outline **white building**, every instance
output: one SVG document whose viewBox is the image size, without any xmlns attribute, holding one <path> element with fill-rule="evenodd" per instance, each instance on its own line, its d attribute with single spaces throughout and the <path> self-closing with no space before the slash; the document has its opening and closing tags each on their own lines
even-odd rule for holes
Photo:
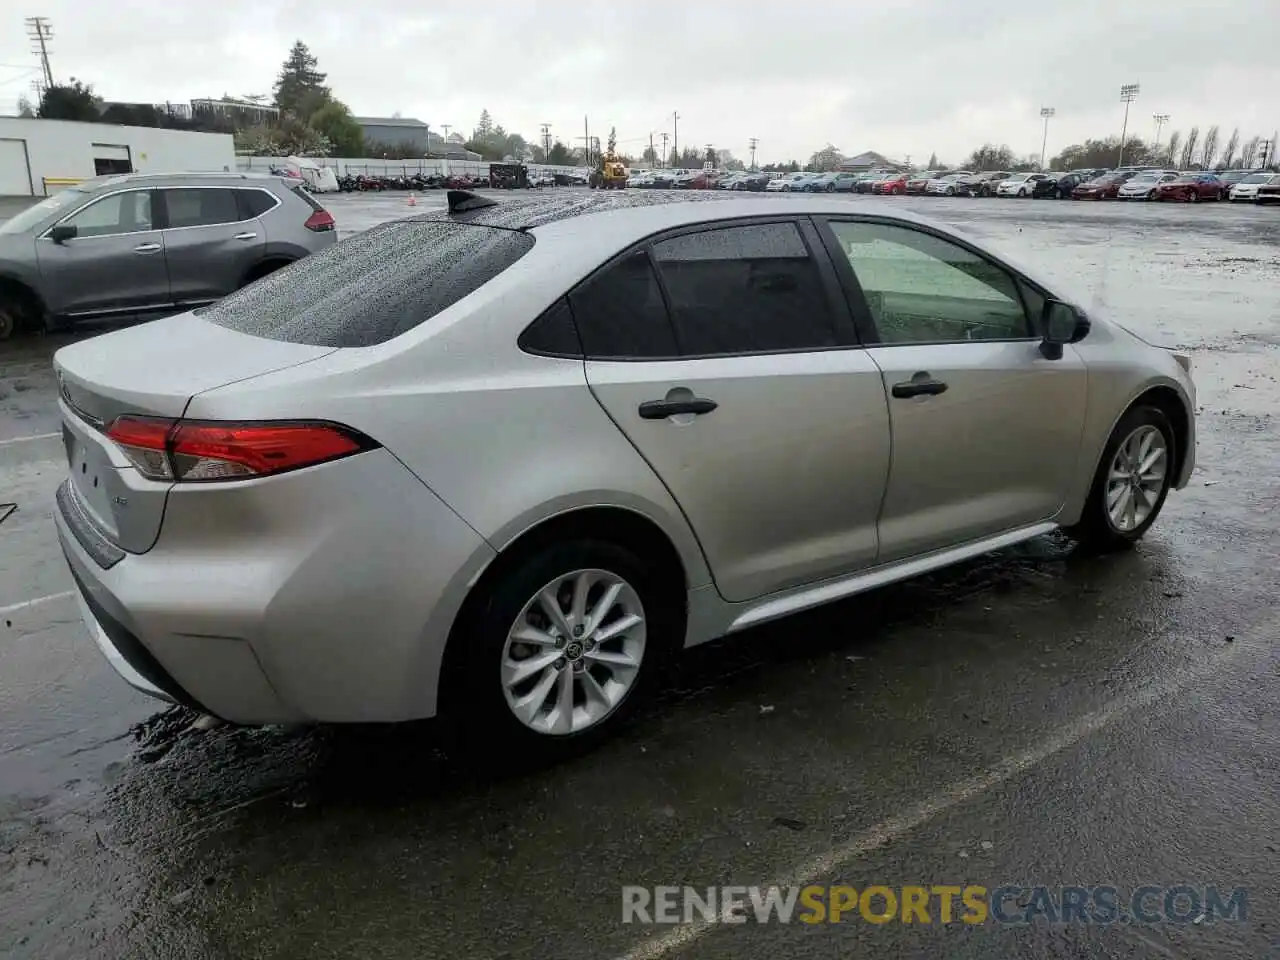
<svg viewBox="0 0 1280 960">
<path fill-rule="evenodd" d="M 207 172 L 237 169 L 232 135 L 154 128 L 43 119 L 0 117 L 0 196 L 39 196 L 53 193 L 74 182 L 103 174 L 127 172 Z"/>
</svg>

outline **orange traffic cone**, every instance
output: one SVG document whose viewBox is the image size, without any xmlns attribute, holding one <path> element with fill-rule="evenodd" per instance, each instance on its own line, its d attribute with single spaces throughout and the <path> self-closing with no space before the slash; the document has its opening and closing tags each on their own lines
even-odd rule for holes
<svg viewBox="0 0 1280 960">
<path fill-rule="evenodd" d="M 416 206 L 417 203 L 416 196 L 413 192 L 410 192 L 406 203 L 410 206 Z"/>
</svg>

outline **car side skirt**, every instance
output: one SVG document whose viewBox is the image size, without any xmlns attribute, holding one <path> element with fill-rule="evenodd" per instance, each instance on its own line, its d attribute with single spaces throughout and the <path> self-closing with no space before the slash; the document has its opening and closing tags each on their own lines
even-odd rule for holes
<svg viewBox="0 0 1280 960">
<path fill-rule="evenodd" d="M 689 623 L 685 646 L 692 646 L 752 627 L 977 557 L 1055 531 L 1060 525 L 1052 521 L 1043 521 L 928 554 L 865 569 L 846 576 L 825 580 L 743 603 L 728 603 L 720 599 L 714 588 L 689 591 Z"/>
</svg>

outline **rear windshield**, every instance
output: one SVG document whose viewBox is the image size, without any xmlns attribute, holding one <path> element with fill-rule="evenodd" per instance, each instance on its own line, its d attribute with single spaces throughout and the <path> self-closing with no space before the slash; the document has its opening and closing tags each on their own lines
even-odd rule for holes
<svg viewBox="0 0 1280 960">
<path fill-rule="evenodd" d="M 423 323 L 491 280 L 526 254 L 535 242 L 531 235 L 507 229 L 443 221 L 403 221 L 386 224 L 357 235 L 274 273 L 197 312 L 203 319 L 232 330 L 273 340 L 327 347 L 360 347 L 383 343 Z"/>
</svg>

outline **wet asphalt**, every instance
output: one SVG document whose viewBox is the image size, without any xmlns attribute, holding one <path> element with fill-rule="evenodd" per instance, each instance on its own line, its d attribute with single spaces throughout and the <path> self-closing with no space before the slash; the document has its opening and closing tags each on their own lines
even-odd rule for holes
<svg viewBox="0 0 1280 960">
<path fill-rule="evenodd" d="M 148 702 L 117 680 L 83 631 L 52 527 L 52 496 L 63 469 L 48 360 L 64 336 L 0 345 L 0 500 L 18 507 L 0 526 L 0 958 L 578 958 L 1097 957 L 1280 958 L 1280 683 L 1277 509 L 1280 499 L 1280 211 L 1255 208 L 909 199 L 900 204 L 958 226 L 1036 266 L 1151 340 L 1191 352 L 1200 397 L 1198 470 L 1136 551 L 1108 557 L 1081 556 L 1055 536 L 692 651 L 674 688 L 596 753 L 552 768 L 500 779 L 467 774 L 438 749 L 431 724 L 369 729 L 189 729 L 195 717 Z M 853 885 L 1246 886 L 1246 922 L 1008 926 L 755 923 L 679 929 L 622 923 L 621 886 L 767 884 L 793 879 Z M 327 200 L 345 232 L 407 213 L 403 197 L 390 195 Z"/>
</svg>

